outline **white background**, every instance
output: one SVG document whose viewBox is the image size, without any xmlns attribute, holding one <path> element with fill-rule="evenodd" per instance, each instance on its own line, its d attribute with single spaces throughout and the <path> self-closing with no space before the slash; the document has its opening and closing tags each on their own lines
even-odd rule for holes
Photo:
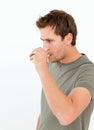
<svg viewBox="0 0 94 130">
<path fill-rule="evenodd" d="M 73 15 L 77 24 L 78 29 L 77 46 L 80 52 L 86 53 L 91 60 L 94 61 L 94 51 L 93 47 L 94 42 L 93 37 L 94 39 L 94 17 L 93 13 L 94 11 L 93 0 L 59 0 L 55 1 L 47 0 L 48 1 L 42 0 L 33 0 L 35 1 L 29 0 L 1 0 L 0 3 L 0 130 L 35 130 L 37 119 L 37 117 L 40 111 L 40 102 L 41 88 L 41 84 L 38 76 L 33 64 L 29 59 L 29 55 L 30 53 L 35 47 L 42 46 L 42 44 L 40 40 L 39 32 L 35 25 L 35 22 L 40 15 L 43 15 L 49 11 L 53 9 L 62 9 L 68 12 Z M 90 126 L 90 130 L 94 130 L 94 118 L 92 114 L 92 116 Z"/>
</svg>

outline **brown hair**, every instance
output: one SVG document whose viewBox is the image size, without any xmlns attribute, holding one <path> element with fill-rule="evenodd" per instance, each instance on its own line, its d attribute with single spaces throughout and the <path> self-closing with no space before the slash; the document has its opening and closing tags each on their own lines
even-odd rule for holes
<svg viewBox="0 0 94 130">
<path fill-rule="evenodd" d="M 53 10 L 49 12 L 49 13 L 42 17 L 42 15 L 36 22 L 36 24 L 38 28 L 45 28 L 47 26 L 52 26 L 50 27 L 55 28 L 55 33 L 56 35 L 60 35 L 62 38 L 63 40 L 64 38 L 68 33 L 72 33 L 73 37 L 72 43 L 70 44 L 74 45 L 76 44 L 76 40 L 77 30 L 76 24 L 74 18 L 69 14 L 62 10 Z"/>
</svg>

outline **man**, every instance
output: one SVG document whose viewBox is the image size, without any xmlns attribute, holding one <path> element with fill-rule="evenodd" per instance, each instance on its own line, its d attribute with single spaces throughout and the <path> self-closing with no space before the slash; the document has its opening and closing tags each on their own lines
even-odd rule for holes
<svg viewBox="0 0 94 130">
<path fill-rule="evenodd" d="M 30 55 L 30 59 L 34 61 L 34 64 L 37 71 L 39 75 L 41 82 L 43 89 L 42 87 L 41 107 L 41 111 L 36 129 L 39 130 L 88 130 L 90 121 L 90 118 L 93 110 L 94 104 L 94 64 L 88 59 L 86 55 L 79 52 L 76 47 L 76 42 L 77 28 L 74 20 L 72 16 L 64 11 L 62 10 L 53 10 L 46 14 L 45 16 L 41 17 L 37 20 L 36 24 L 40 31 L 41 37 L 42 42 L 43 40 L 43 48 L 39 47 L 39 48 L 34 49 Z"/>
</svg>

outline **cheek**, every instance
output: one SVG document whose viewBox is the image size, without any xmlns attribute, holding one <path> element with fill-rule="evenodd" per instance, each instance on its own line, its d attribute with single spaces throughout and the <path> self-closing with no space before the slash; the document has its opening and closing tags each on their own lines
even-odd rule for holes
<svg viewBox="0 0 94 130">
<path fill-rule="evenodd" d="M 58 47 L 60 48 L 57 48 L 55 55 L 56 53 L 56 57 L 58 57 L 60 59 L 64 57 L 65 51 L 63 47 Z"/>
<path fill-rule="evenodd" d="M 63 49 L 65 49 L 60 46 L 59 45 L 56 49 L 56 52 L 59 54 L 63 53 Z"/>
<path fill-rule="evenodd" d="M 50 48 L 51 52 L 55 55 L 62 55 L 64 52 L 64 46 L 63 45 L 58 43 L 58 44 L 55 45 Z"/>
</svg>

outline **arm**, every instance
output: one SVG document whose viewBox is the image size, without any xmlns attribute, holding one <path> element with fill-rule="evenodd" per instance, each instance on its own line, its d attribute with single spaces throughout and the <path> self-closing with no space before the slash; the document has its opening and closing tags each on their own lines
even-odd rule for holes
<svg viewBox="0 0 94 130">
<path fill-rule="evenodd" d="M 47 61 L 47 57 L 46 52 L 45 53 L 42 49 L 38 48 L 33 53 L 34 54 L 32 57 L 32 54 L 30 58 L 34 60 L 35 67 L 39 75 L 43 88 L 43 90 L 45 94 L 46 98 L 50 108 L 51 109 L 53 113 L 62 125 L 67 125 L 74 121 L 84 110 L 88 105 L 89 104 L 91 99 L 91 95 L 88 89 L 84 88 L 81 86 L 78 87 L 72 90 L 72 91 L 68 96 L 63 93 L 60 89 L 55 81 L 51 75 L 48 69 Z"/>
<path fill-rule="evenodd" d="M 40 115 L 38 118 L 36 129 L 37 130 L 39 129 L 40 119 Z"/>
<path fill-rule="evenodd" d="M 77 118 L 88 105 L 91 99 L 91 96 L 89 90 L 87 90 L 87 89 L 80 86 L 76 88 L 73 89 L 71 93 L 67 96 L 60 90 L 53 78 L 49 72 L 47 68 L 44 69 L 45 72 L 42 72 L 40 75 L 40 77 L 43 88 L 46 98 L 50 108 L 55 116 L 56 116 L 59 121 L 62 125 L 66 125 L 69 124 Z"/>
</svg>

